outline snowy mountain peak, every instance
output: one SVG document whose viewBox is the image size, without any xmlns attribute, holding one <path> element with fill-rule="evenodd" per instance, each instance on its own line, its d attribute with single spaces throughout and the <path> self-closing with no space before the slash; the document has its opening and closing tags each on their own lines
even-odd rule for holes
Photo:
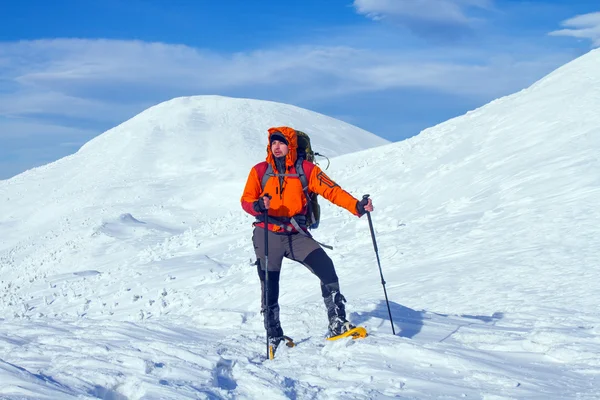
<svg viewBox="0 0 600 400">
<path fill-rule="evenodd" d="M 121 174 L 125 171 L 136 179 L 141 176 L 179 176 L 183 174 L 200 174 L 220 170 L 215 176 L 234 179 L 246 174 L 249 167 L 264 158 L 267 139 L 267 129 L 273 126 L 289 126 L 309 133 L 317 149 L 330 157 L 388 143 L 387 141 L 359 128 L 327 116 L 291 105 L 266 101 L 215 96 L 195 96 L 178 98 L 154 106 L 87 143 L 80 151 L 82 156 L 101 156 L 100 164 L 109 164 L 109 175 Z"/>
<path fill-rule="evenodd" d="M 600 49 L 596 49 L 559 68 L 529 87 L 511 95 L 495 100 L 482 107 L 423 131 L 418 136 L 391 146 L 397 152 L 419 154 L 437 164 L 470 166 L 470 170 L 461 170 L 464 176 L 474 180 L 477 175 L 484 173 L 496 178 L 506 173 L 519 169 L 524 173 L 540 167 L 555 167 L 554 160 L 561 157 L 595 159 L 594 153 L 600 146 L 600 134 L 597 121 L 597 111 L 600 107 Z M 564 170 L 560 173 L 579 175 L 574 169 Z M 477 166 L 471 164 L 475 162 L 483 163 Z M 392 149 L 382 149 L 386 153 Z M 500 168 L 487 168 L 495 165 Z"/>
<path fill-rule="evenodd" d="M 251 166 L 265 159 L 269 127 L 286 125 L 309 133 L 315 150 L 330 157 L 389 143 L 380 137 L 346 123 L 324 115 L 294 106 L 275 102 L 214 96 L 195 96 L 178 98 L 156 105 L 88 142 L 77 153 L 42 167 L 31 170 L 5 181 L 0 181 L 0 189 L 7 194 L 0 199 L 0 208 L 5 211 L 4 220 L 26 220 L 36 227 L 40 221 L 48 221 L 48 216 L 38 217 L 36 213 L 56 204 L 70 203 L 70 208 L 57 210 L 52 216 L 55 222 L 70 215 L 73 209 L 80 210 L 96 206 L 107 212 L 124 204 L 134 204 L 141 199 L 157 199 L 158 204 L 167 205 L 158 200 L 167 192 L 173 193 L 167 202 L 173 206 L 195 208 L 197 202 L 205 201 L 211 204 L 196 212 L 223 212 L 238 203 L 238 196 L 222 198 L 223 186 L 236 187 L 241 196 L 240 181 L 246 178 Z"/>
<path fill-rule="evenodd" d="M 538 81 L 530 87 L 530 91 L 544 90 L 547 89 L 552 90 L 563 89 L 568 85 L 571 92 L 584 92 L 591 88 L 590 84 L 597 83 L 600 81 L 600 49 L 595 49 L 583 55 L 562 66 Z"/>
</svg>

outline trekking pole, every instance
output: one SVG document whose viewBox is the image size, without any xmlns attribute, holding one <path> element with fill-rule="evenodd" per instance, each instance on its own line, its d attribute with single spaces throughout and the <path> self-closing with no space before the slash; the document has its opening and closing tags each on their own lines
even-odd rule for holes
<svg viewBox="0 0 600 400">
<path fill-rule="evenodd" d="M 377 261 L 379 268 L 381 278 L 381 282 L 383 287 L 384 293 L 389 315 L 391 325 L 393 334 L 395 335 L 395 330 L 393 322 L 392 315 L 385 285 L 386 283 L 383 276 L 377 245 L 372 221 L 371 216 L 369 211 L 366 212 L 368 219 L 371 235 L 376 256 Z M 363 199 L 368 199 L 370 195 L 368 194 L 363 196 Z"/>
<path fill-rule="evenodd" d="M 269 299 L 268 292 L 269 285 L 268 284 L 268 226 L 268 208 L 264 212 L 264 229 L 265 233 L 264 237 L 265 247 L 265 278 L 264 282 L 265 288 L 265 297 L 264 301 L 265 307 L 265 317 L 267 321 L 266 343 L 267 355 L 267 359 L 272 359 L 271 354 L 269 341 L 270 319 L 269 314 L 270 308 L 268 302 Z M 267 193 L 265 196 L 270 197 Z"/>
</svg>

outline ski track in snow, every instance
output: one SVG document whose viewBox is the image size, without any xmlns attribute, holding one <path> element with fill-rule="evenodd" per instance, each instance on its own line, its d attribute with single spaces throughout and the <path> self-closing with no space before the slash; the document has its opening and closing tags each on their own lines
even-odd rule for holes
<svg viewBox="0 0 600 400">
<path fill-rule="evenodd" d="M 377 210 L 372 215 L 396 333 L 393 337 L 366 217 L 359 219 L 321 199 L 323 219 L 315 237 L 336 249 L 328 252 L 335 263 L 352 322 L 366 325 L 371 335 L 363 340 L 325 341 L 326 315 L 317 280 L 302 266 L 285 260 L 281 280 L 281 322 L 286 333 L 294 338 L 298 347 L 279 349 L 275 360 L 265 360 L 264 330 L 259 312 L 259 288 L 250 241 L 252 219 L 240 210 L 239 199 L 248 169 L 264 155 L 264 136 L 243 138 L 253 145 L 239 153 L 241 167 L 231 169 L 231 182 L 198 179 L 199 170 L 211 174 L 209 162 L 188 173 L 184 167 L 197 159 L 171 142 L 165 150 L 148 138 L 151 153 L 141 156 L 134 151 L 136 140 L 146 143 L 144 133 L 162 119 L 177 121 L 188 98 L 151 109 L 146 120 L 141 117 L 90 144 L 80 156 L 100 171 L 82 177 L 69 174 L 68 160 L 0 182 L 0 272 L 0 398 L 17 399 L 347 399 L 600 399 L 600 315 L 596 306 L 600 300 L 600 256 L 596 244 L 600 232 L 599 123 L 596 110 L 600 103 L 599 51 L 593 52 L 519 93 L 425 131 L 413 139 L 334 158 L 328 174 L 355 197 L 371 193 Z M 132 135 L 123 145 L 136 163 L 134 170 L 113 172 L 95 159 L 110 154 L 115 131 Z M 195 130 L 228 131 L 231 122 L 226 116 L 211 125 L 199 110 L 190 116 Z M 149 134 L 154 141 L 172 132 L 165 122 Z M 294 117 L 327 131 L 309 112 Z M 233 107 L 236 120 L 243 120 L 245 106 Z M 81 184 L 92 176 L 109 178 Z M 267 115 L 275 109 L 260 103 Z M 210 143 L 212 152 L 219 153 L 217 143 Z M 14 199 L 28 199 L 29 203 L 15 204 Z"/>
</svg>

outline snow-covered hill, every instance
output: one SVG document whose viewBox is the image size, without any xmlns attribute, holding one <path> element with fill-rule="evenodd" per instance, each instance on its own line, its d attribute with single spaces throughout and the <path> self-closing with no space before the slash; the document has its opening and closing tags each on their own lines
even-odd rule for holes
<svg viewBox="0 0 600 400">
<path fill-rule="evenodd" d="M 265 156 L 267 129 L 273 126 L 287 125 L 310 132 L 315 147 L 322 153 L 331 157 L 389 143 L 380 137 L 338 120 L 294 106 L 273 102 L 212 96 L 196 96 L 176 99 L 159 104 L 88 142 L 75 154 L 45 166 L 33 169 L 6 181 L 0 181 L 0 190 L 7 195 L 0 198 L 3 219 L 30 217 L 30 207 L 45 207 L 48 203 L 67 202 L 77 207 L 107 205 L 132 201 L 141 196 L 161 198 L 155 187 L 175 182 L 188 186 L 187 190 L 176 191 L 182 201 L 173 205 L 182 207 L 202 196 L 214 196 L 209 192 L 220 184 L 245 179 L 249 168 Z"/>
<path fill-rule="evenodd" d="M 380 137 L 338 120 L 294 106 L 273 102 L 212 96 L 198 96 L 175 99 L 155 106 L 85 144 L 77 153 L 40 168 L 33 169 L 8 180 L 0 181 L 0 227 L 3 231 L 0 251 L 5 251 L 4 265 L 8 271 L 20 271 L 15 275 L 2 272 L 7 279 L 32 279 L 48 270 L 56 271 L 56 265 L 64 266 L 64 259 L 49 254 L 61 255 L 69 247 L 85 245 L 87 236 L 99 230 L 109 230 L 110 223 L 135 223 L 133 219 L 120 219 L 122 214 L 160 220 L 167 225 L 155 229 L 173 233 L 192 226 L 205 225 L 223 215 L 234 213 L 239 217 L 240 184 L 245 180 L 252 165 L 265 159 L 268 127 L 286 125 L 310 132 L 315 149 L 330 157 L 389 143 Z M 78 248 L 75 259 L 88 251 Z M 37 266 L 30 272 L 22 273 L 32 265 Z"/>
<path fill-rule="evenodd" d="M 245 100 L 235 104 L 222 99 L 179 99 L 156 107 L 129 121 L 142 129 L 116 128 L 86 145 L 77 155 L 0 183 L 0 255 L 2 282 L 0 341 L 0 394 L 13 398 L 319 398 L 360 398 L 592 399 L 600 397 L 600 311 L 600 252 L 596 243 L 600 233 L 600 115 L 600 50 L 595 50 L 555 71 L 531 87 L 425 131 L 413 139 L 380 147 L 382 140 L 346 125 L 343 137 L 336 121 L 304 112 L 292 118 L 287 112 L 272 117 L 273 108 Z M 294 349 L 282 349 L 274 361 L 263 361 L 264 333 L 258 309 L 259 291 L 250 242 L 251 220 L 238 205 L 248 168 L 264 156 L 264 126 L 227 134 L 254 118 L 270 125 L 291 125 L 314 134 L 317 149 L 337 155 L 327 173 L 356 197 L 370 192 L 376 206 L 373 219 L 397 335 L 392 334 L 366 217 L 358 219 L 322 200 L 324 218 L 316 238 L 335 247 L 329 254 L 334 260 L 353 321 L 366 325 L 372 334 L 363 341 L 324 342 L 326 320 L 317 280 L 301 265 L 285 262 L 280 295 L 283 329 L 300 344 Z M 203 154 L 192 131 L 209 132 L 218 137 Z M 220 101 L 235 105 L 218 112 L 191 112 L 206 107 L 214 111 Z M 191 129 L 177 136 L 179 123 Z"/>
</svg>

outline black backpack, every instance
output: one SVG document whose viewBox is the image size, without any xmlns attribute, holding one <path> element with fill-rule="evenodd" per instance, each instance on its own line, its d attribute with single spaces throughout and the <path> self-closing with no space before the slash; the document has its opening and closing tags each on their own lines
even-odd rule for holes
<svg viewBox="0 0 600 400">
<path fill-rule="evenodd" d="M 297 157 L 299 161 L 300 169 L 296 164 L 296 170 L 298 173 L 303 186 L 305 195 L 307 196 L 308 203 L 307 225 L 310 229 L 314 229 L 318 228 L 320 221 L 320 206 L 318 202 L 318 195 L 315 193 L 308 192 L 308 182 L 302 167 L 302 160 L 306 160 L 312 163 L 315 163 L 315 152 L 313 152 L 309 136 L 304 132 L 296 130 L 298 147 L 297 152 Z"/>
</svg>

